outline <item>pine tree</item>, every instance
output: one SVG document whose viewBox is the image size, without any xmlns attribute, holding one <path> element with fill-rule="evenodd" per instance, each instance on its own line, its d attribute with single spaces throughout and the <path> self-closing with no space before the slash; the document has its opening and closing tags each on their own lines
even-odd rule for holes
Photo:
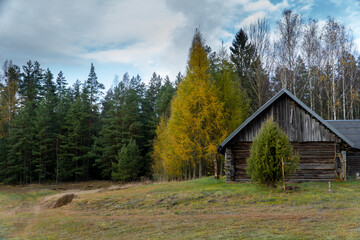
<svg viewBox="0 0 360 240">
<path fill-rule="evenodd" d="M 141 81 L 140 75 L 135 76 L 137 77 L 132 77 L 130 81 L 129 86 L 125 93 L 123 106 L 121 108 L 121 114 L 123 117 L 123 123 L 125 127 L 123 130 L 124 137 L 123 140 L 123 144 L 128 144 L 131 139 L 135 140 L 139 148 L 141 159 L 141 164 L 139 164 L 139 175 L 144 176 L 150 171 L 148 163 L 148 159 L 144 157 L 146 153 L 146 148 L 147 140 L 145 137 L 145 131 L 144 127 L 147 120 L 142 115 L 143 108 L 142 104 L 145 90 L 145 85 Z"/>
<path fill-rule="evenodd" d="M 8 173 L 9 175 L 9 181 L 17 181 L 21 183 L 31 183 L 37 176 L 35 172 L 37 161 L 35 155 L 36 153 L 32 151 L 36 148 L 36 131 L 35 127 L 36 117 L 36 111 L 39 104 L 40 96 L 42 92 L 41 82 L 43 81 L 43 71 L 40 67 L 39 63 L 35 61 L 34 64 L 29 60 L 23 69 L 22 77 L 19 82 L 19 90 L 20 100 L 22 107 L 18 114 L 15 116 L 13 130 L 13 134 L 9 139 L 9 147 L 8 152 L 9 166 L 11 166 Z"/>
<path fill-rule="evenodd" d="M 135 172 L 138 174 L 132 178 L 137 178 L 140 176 L 148 176 L 150 171 L 147 166 L 150 162 L 147 158 L 148 152 L 147 145 L 149 138 L 145 135 L 150 131 L 144 128 L 150 119 L 151 107 L 150 103 L 146 103 L 144 97 L 145 87 L 139 76 L 129 78 L 128 74 L 124 74 L 123 78 L 113 90 L 109 90 L 103 102 L 102 121 L 102 126 L 99 135 L 96 139 L 92 151 L 95 157 L 95 164 L 101 171 L 102 177 L 109 178 L 114 174 L 112 166 L 118 162 L 118 155 L 122 148 L 128 145 L 132 139 L 137 142 L 139 153 L 139 163 Z M 144 109 L 144 104 L 148 104 L 145 108 Z"/>
<path fill-rule="evenodd" d="M 155 136 L 156 127 L 160 118 L 157 114 L 157 108 L 156 101 L 158 98 L 159 92 L 161 88 L 162 82 L 162 78 L 154 72 L 149 82 L 149 84 L 145 91 L 144 97 L 142 100 L 142 108 L 141 117 L 144 130 L 143 132 L 144 136 L 143 157 L 144 163 L 144 167 L 143 174 L 149 176 L 150 172 L 151 165 L 151 161 L 150 154 L 152 151 L 153 140 Z"/>
<path fill-rule="evenodd" d="M 34 133 L 32 125 L 29 126 L 29 121 L 30 117 L 29 110 L 26 106 L 19 110 L 14 120 L 14 122 L 11 135 L 8 139 L 8 143 L 7 156 L 8 160 L 7 164 L 8 166 L 6 173 L 7 178 L 5 180 L 6 183 L 12 183 L 27 184 L 32 182 L 33 166 L 32 157 L 33 143 Z"/>
<path fill-rule="evenodd" d="M 53 75 L 48 68 L 44 75 L 44 78 L 43 95 L 38 107 L 36 110 L 35 126 L 35 137 L 37 145 L 33 150 L 34 158 L 33 162 L 35 163 L 34 170 L 38 177 L 39 184 L 40 183 L 53 176 L 54 172 L 53 170 L 55 166 L 53 161 L 56 157 L 54 149 L 56 149 L 55 143 L 56 123 L 56 119 L 55 110 L 57 103 L 57 99 L 55 93 L 56 87 L 53 81 Z"/>
<path fill-rule="evenodd" d="M 75 102 L 71 106 L 69 111 L 65 119 L 66 128 L 67 132 L 65 139 L 62 140 L 61 148 L 63 153 L 60 157 L 60 162 L 71 161 L 71 175 L 73 180 L 77 181 L 86 179 L 87 169 L 86 158 L 85 156 L 88 150 L 86 137 L 88 136 L 88 119 L 87 117 L 89 113 L 85 111 L 82 100 L 81 95 L 76 97 Z"/>
<path fill-rule="evenodd" d="M 145 137 L 152 140 L 154 136 L 155 132 L 156 126 L 157 125 L 159 116 L 157 115 L 156 102 L 157 99 L 162 85 L 162 78 L 154 72 L 151 79 L 150 79 L 148 88 L 146 89 L 144 98 L 142 103 L 142 107 L 143 111 L 142 114 L 143 116 L 146 120 L 145 124 L 146 130 Z M 149 143 L 147 147 L 152 146 L 151 142 Z"/>
</svg>

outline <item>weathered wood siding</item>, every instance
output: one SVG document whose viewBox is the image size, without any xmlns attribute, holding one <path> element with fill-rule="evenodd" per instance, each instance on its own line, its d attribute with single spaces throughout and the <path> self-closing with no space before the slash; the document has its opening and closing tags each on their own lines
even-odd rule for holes
<svg viewBox="0 0 360 240">
<path fill-rule="evenodd" d="M 324 181 L 333 180 L 335 177 L 335 165 L 334 161 L 335 147 L 335 143 L 331 142 L 312 142 L 302 143 L 292 142 L 293 147 L 295 152 L 298 152 L 300 157 L 299 165 L 299 169 L 291 178 L 292 181 Z M 235 169 L 231 181 L 236 181 L 240 182 L 245 181 L 249 181 L 250 179 L 246 174 L 246 160 L 250 154 L 250 150 L 251 142 L 238 142 L 232 145 L 232 158 L 234 162 Z"/>
<path fill-rule="evenodd" d="M 245 166 L 246 167 L 247 166 L 246 161 L 250 154 L 250 150 L 251 142 L 239 142 L 235 144 L 234 144 L 232 148 L 233 155 L 235 168 L 234 174 L 234 178 L 231 180 L 238 181 L 249 181 L 250 179 L 246 174 Z"/>
<path fill-rule="evenodd" d="M 278 123 L 280 128 L 287 134 L 290 141 L 293 142 L 334 142 L 336 139 L 335 135 L 316 119 L 306 112 L 290 98 L 285 95 L 277 100 L 260 114 L 260 115 L 245 127 L 234 140 L 237 142 L 252 142 L 257 135 L 263 122 L 272 117 L 274 121 Z"/>
<path fill-rule="evenodd" d="M 346 152 L 347 176 L 351 177 L 355 176 L 358 171 L 360 174 L 360 152 L 354 151 L 348 151 Z"/>
<path fill-rule="evenodd" d="M 233 152 L 231 148 L 226 148 L 225 155 L 225 168 L 226 178 L 226 182 L 229 182 L 233 180 L 234 179 L 235 167 L 234 162 L 235 164 L 234 156 Z"/>
<path fill-rule="evenodd" d="M 299 163 L 299 170 L 290 178 L 294 181 L 324 181 L 333 180 L 335 177 L 335 164 L 334 160 L 335 150 L 335 143 L 331 142 L 309 142 L 305 143 L 292 143 L 293 145 L 294 151 L 299 153 L 300 158 Z"/>
</svg>

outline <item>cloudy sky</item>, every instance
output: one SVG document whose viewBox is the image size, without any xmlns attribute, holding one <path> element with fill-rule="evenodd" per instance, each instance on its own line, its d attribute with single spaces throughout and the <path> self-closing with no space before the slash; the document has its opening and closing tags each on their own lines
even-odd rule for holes
<svg viewBox="0 0 360 240">
<path fill-rule="evenodd" d="M 245 27 L 258 18 L 266 18 L 272 23 L 271 28 L 275 29 L 275 23 L 279 20 L 284 9 L 290 9 L 302 15 L 305 20 L 310 17 L 325 21 L 327 16 L 331 16 L 352 29 L 355 41 L 360 50 L 360 7 L 359 0 L 329 1 L 304 0 L 300 1 L 292 0 L 180 0 L 54 0 L 0 0 L 0 65 L 7 59 L 12 59 L 15 64 L 22 66 L 29 60 L 38 60 L 43 68 L 49 68 L 56 76 L 61 69 L 71 84 L 77 79 L 81 81 L 86 79 L 90 69 L 90 65 L 93 61 L 99 81 L 105 84 L 106 88 L 110 87 L 116 75 L 122 76 L 126 71 L 131 76 L 139 74 L 146 83 L 154 71 L 163 76 L 168 75 L 172 81 L 180 70 L 184 74 L 189 49 L 195 28 L 200 28 L 208 44 L 214 50 L 218 49 L 223 40 L 229 47 L 234 36 L 240 27 Z"/>
</svg>

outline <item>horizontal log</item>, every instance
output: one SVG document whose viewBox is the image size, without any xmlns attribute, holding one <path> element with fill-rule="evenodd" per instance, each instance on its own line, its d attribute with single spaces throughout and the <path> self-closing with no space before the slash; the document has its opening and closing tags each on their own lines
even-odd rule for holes
<svg viewBox="0 0 360 240">
<path fill-rule="evenodd" d="M 300 183 L 303 182 L 327 182 L 331 181 L 331 183 L 334 179 L 335 178 L 323 179 L 303 179 L 299 178 L 301 179 L 289 179 L 288 182 Z"/>
<path fill-rule="evenodd" d="M 299 154 L 300 155 L 307 156 L 311 155 L 309 156 L 326 156 L 334 158 L 335 155 L 333 151 L 330 152 L 326 151 L 294 151 L 294 152 Z"/>
<path fill-rule="evenodd" d="M 309 169 L 299 170 L 294 173 L 295 174 L 312 174 L 316 175 L 329 174 L 333 174 L 335 170 L 335 168 L 331 169 L 320 170 L 316 169 Z"/>
<path fill-rule="evenodd" d="M 251 179 L 249 176 L 245 175 L 236 175 L 235 174 L 234 179 Z"/>
<path fill-rule="evenodd" d="M 333 163 L 329 163 L 315 162 L 305 163 L 301 162 L 298 166 L 300 170 L 300 171 L 309 170 L 313 171 L 314 170 L 334 170 L 335 168 L 335 164 Z M 238 163 L 234 166 L 237 171 L 241 171 L 241 170 L 246 168 L 247 166 L 246 162 L 240 162 L 242 163 Z"/>
<path fill-rule="evenodd" d="M 291 178 L 308 179 L 325 179 L 336 178 L 335 173 L 331 174 L 323 174 L 319 175 L 313 174 L 295 174 L 291 176 Z"/>
<path fill-rule="evenodd" d="M 300 171 L 301 170 L 309 169 L 312 170 L 317 169 L 315 170 L 320 170 L 335 169 L 335 167 L 334 163 L 330 164 L 314 163 L 308 163 L 304 164 L 299 164 Z"/>
<path fill-rule="evenodd" d="M 249 182 L 250 180 L 250 178 L 237 178 L 232 181 L 239 182 Z"/>
</svg>

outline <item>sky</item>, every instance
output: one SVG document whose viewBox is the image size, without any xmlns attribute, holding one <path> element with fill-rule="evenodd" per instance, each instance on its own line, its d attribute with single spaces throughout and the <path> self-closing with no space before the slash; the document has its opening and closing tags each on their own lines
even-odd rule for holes
<svg viewBox="0 0 360 240">
<path fill-rule="evenodd" d="M 265 18 L 269 21 L 272 32 L 276 27 L 276 23 L 281 17 L 284 10 L 289 9 L 301 15 L 305 21 L 311 17 L 324 23 L 329 15 L 351 29 L 357 49 L 360 49 L 360 0 L 327 0 L 321 1 L 309 0 L 156 0 L 0 0 L 0 65 L 7 59 L 12 60 L 15 65 L 23 66 L 29 60 L 38 61 L 44 69 L 49 68 L 56 77 L 61 69 L 70 85 L 78 79 L 83 82 L 88 76 L 92 62 L 94 65 L 99 81 L 105 85 L 106 89 L 111 88 L 116 74 L 121 78 L 126 71 L 131 76 L 139 74 L 146 84 L 154 71 L 164 77 L 168 75 L 173 82 L 179 71 L 185 73 L 189 50 L 195 29 L 199 28 L 209 46 L 214 50 L 218 50 L 222 41 L 228 48 L 231 44 L 234 36 L 240 28 L 245 28 L 259 18 Z"/>
</svg>

